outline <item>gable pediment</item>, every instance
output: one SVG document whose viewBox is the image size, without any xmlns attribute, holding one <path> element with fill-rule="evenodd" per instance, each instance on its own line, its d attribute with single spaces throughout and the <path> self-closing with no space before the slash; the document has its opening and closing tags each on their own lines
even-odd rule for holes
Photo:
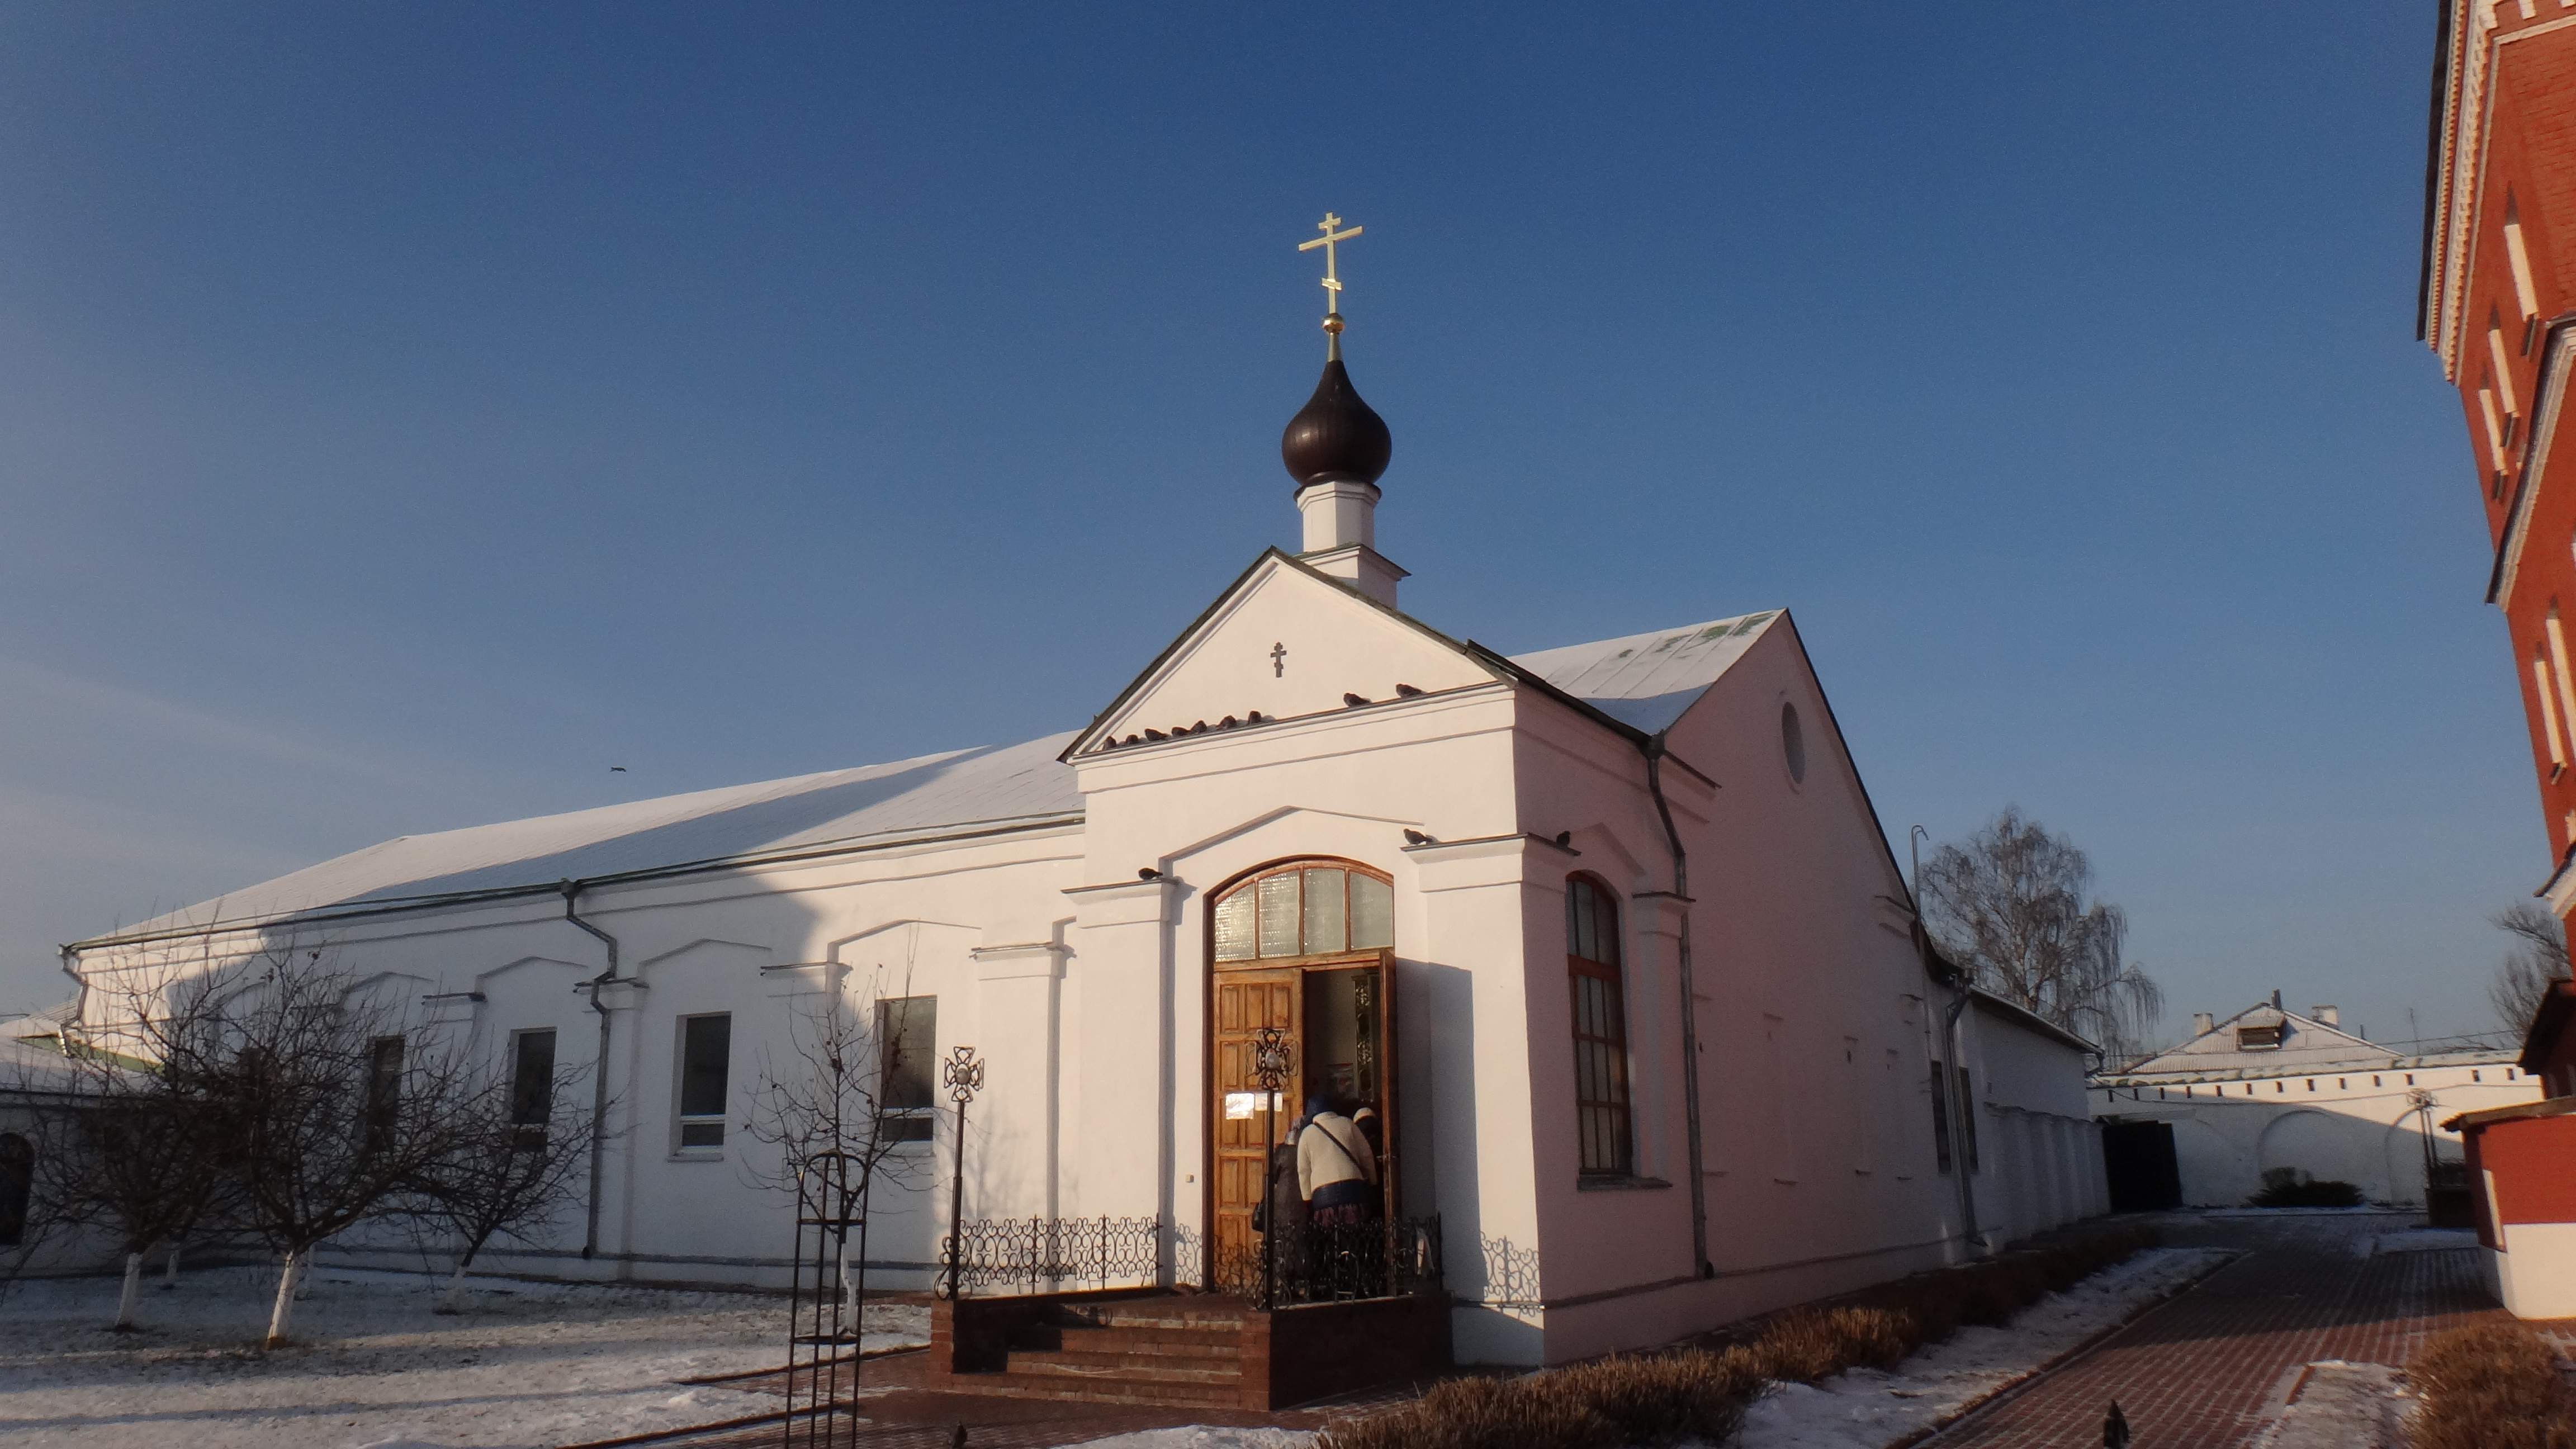
<svg viewBox="0 0 2576 1449">
<path fill-rule="evenodd" d="M 1374 703 L 1400 697 L 1400 687 L 1429 694 L 1487 683 L 1501 677 L 1460 645 L 1274 549 L 1267 552 L 1071 745 L 1066 759 L 1095 751 L 1106 741 L 1144 740 L 1190 730 L 1296 719 L 1350 708 L 1350 696 Z"/>
</svg>

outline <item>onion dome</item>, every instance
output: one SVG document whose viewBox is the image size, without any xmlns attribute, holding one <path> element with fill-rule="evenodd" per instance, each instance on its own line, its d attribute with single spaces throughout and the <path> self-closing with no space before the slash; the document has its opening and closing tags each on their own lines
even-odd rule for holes
<svg viewBox="0 0 2576 1449">
<path fill-rule="evenodd" d="M 1312 397 L 1287 425 L 1281 443 L 1282 461 L 1299 488 L 1329 482 L 1375 483 L 1391 462 L 1391 435 L 1385 422 L 1357 393 L 1348 376 L 1335 335 L 1332 350 Z"/>
</svg>

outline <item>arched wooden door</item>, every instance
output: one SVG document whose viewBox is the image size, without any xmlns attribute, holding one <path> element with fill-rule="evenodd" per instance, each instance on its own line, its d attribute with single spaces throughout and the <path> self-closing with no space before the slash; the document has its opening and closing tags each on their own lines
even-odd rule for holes
<svg viewBox="0 0 2576 1449">
<path fill-rule="evenodd" d="M 1210 913 L 1210 1283 L 1222 1289 L 1241 1288 L 1261 1249 L 1252 1214 L 1264 1193 L 1269 1144 L 1278 1141 L 1311 1096 L 1329 1097 L 1346 1114 L 1374 1108 L 1384 1144 L 1380 1174 L 1386 1214 L 1396 1215 L 1393 1166 L 1399 1153 L 1395 1096 L 1391 886 L 1383 876 L 1344 861 L 1302 861 L 1266 868 L 1221 892 Z M 1290 1052 L 1289 1070 L 1274 1100 L 1263 1091 L 1255 1073 L 1254 1046 L 1264 1027 L 1280 1031 Z"/>
</svg>

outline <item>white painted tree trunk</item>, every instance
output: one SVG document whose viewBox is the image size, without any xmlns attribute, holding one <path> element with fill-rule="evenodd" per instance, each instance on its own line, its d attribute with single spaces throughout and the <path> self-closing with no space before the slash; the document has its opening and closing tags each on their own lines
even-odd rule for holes
<svg viewBox="0 0 2576 1449">
<path fill-rule="evenodd" d="M 174 1242 L 168 1249 L 164 1282 L 162 1286 L 165 1291 L 174 1290 L 178 1283 L 181 1246 Z"/>
<path fill-rule="evenodd" d="M 140 1251 L 127 1254 L 117 1319 L 114 1325 L 115 1331 L 130 1331 L 135 1328 L 144 1256 Z"/>
<path fill-rule="evenodd" d="M 858 1316 L 861 1310 L 859 1298 L 859 1280 L 853 1272 L 853 1263 L 850 1249 L 845 1236 L 841 1246 L 839 1267 L 848 1326 L 853 1333 L 858 1332 Z"/>
<path fill-rule="evenodd" d="M 461 1257 L 434 1311 L 440 1314 L 455 1314 L 462 1311 L 464 1288 L 470 1257 Z"/>
<path fill-rule="evenodd" d="M 284 1261 L 264 1348 L 276 1348 L 288 1344 L 294 1305 L 310 1255 L 309 1249 L 302 1252 L 289 1254 Z"/>
</svg>

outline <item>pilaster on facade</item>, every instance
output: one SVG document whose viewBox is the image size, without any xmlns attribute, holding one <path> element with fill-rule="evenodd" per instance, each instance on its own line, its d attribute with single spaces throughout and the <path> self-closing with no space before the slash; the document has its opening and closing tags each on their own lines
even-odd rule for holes
<svg viewBox="0 0 2576 1449">
<path fill-rule="evenodd" d="M 1067 1013 L 1069 1034 L 1078 1045 L 1080 1060 L 1066 1064 L 1073 1166 L 1067 1175 L 1068 1195 L 1077 1215 L 1175 1219 L 1176 1210 L 1194 1217 L 1198 1194 L 1176 1191 L 1174 1173 L 1198 1170 L 1179 1166 L 1178 1136 L 1197 1137 L 1199 1117 L 1181 1102 L 1175 1090 L 1173 936 L 1185 887 L 1167 875 L 1065 889 L 1075 914 L 1068 929 L 1080 965 L 1078 989 Z"/>
</svg>

